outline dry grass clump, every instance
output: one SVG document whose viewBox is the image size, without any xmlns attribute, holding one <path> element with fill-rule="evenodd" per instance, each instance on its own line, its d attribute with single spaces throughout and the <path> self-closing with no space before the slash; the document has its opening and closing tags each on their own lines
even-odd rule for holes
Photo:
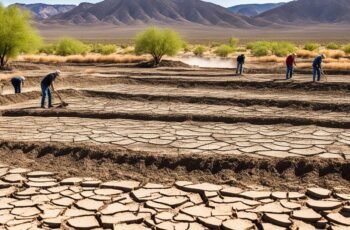
<svg viewBox="0 0 350 230">
<path fill-rule="evenodd" d="M 341 62 L 335 61 L 337 62 L 333 62 L 325 63 L 323 65 L 323 69 L 326 70 L 345 71 L 349 71 L 350 69 L 350 62 Z M 311 72 L 312 68 L 312 63 L 310 62 L 303 62 L 301 63 L 297 63 L 297 68 L 300 69 L 310 69 Z M 280 68 L 284 67 L 282 65 L 278 67 L 282 67 Z"/>
<path fill-rule="evenodd" d="M 149 59 L 145 56 L 127 55 L 118 55 L 114 54 L 110 55 L 96 55 L 91 54 L 87 55 L 74 55 L 62 57 L 63 56 L 49 55 L 45 56 L 37 55 L 28 55 L 21 57 L 25 61 L 39 63 L 137 63 L 148 60 Z"/>
<path fill-rule="evenodd" d="M 327 57 L 327 59 L 330 58 L 334 59 L 338 59 L 342 58 L 346 56 L 345 52 L 341 50 L 324 50 L 320 53 L 324 53 Z"/>
<path fill-rule="evenodd" d="M 255 57 L 249 57 L 249 62 L 258 63 L 284 63 L 286 58 L 282 57 L 278 57 L 274 55 L 269 56 Z"/>
<path fill-rule="evenodd" d="M 312 58 L 318 55 L 318 53 L 316 52 L 303 49 L 300 49 L 296 51 L 297 57 L 300 58 Z"/>
<path fill-rule="evenodd" d="M 0 81 L 7 81 L 14 77 L 15 76 L 23 76 L 23 73 L 19 71 L 14 71 L 16 72 L 10 72 L 0 73 Z"/>
<path fill-rule="evenodd" d="M 330 70 L 341 70 L 346 71 L 350 70 L 350 63 L 348 62 L 349 63 L 337 62 L 332 62 L 330 63 L 325 63 L 323 68 L 327 70 L 327 69 Z"/>
</svg>

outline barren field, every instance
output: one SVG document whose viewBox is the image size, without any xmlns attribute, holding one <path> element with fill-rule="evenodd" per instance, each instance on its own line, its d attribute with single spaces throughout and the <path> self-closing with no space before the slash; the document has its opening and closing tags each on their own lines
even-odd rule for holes
<svg viewBox="0 0 350 230">
<path fill-rule="evenodd" d="M 350 80 L 345 72 L 335 72 L 328 76 L 328 82 L 313 83 L 307 71 L 298 73 L 291 81 L 284 80 L 285 76 L 276 72 L 247 70 L 249 74 L 240 77 L 233 75 L 233 70 L 183 67 L 137 68 L 131 65 L 103 64 L 59 64 L 59 66 L 18 62 L 14 65 L 27 79 L 23 94 L 15 95 L 8 81 L 0 98 L 0 229 L 182 229 L 186 230 L 209 229 L 350 229 Z M 40 94 L 39 85 L 43 76 L 56 68 L 61 69 L 63 77 L 57 81 L 57 87 L 69 106 L 62 109 L 56 99 L 56 109 L 39 109 Z"/>
<path fill-rule="evenodd" d="M 269 27 L 258 29 L 239 29 L 223 27 L 212 27 L 196 25 L 198 26 L 178 25 L 170 26 L 177 31 L 188 41 L 205 43 L 214 41 L 223 42 L 227 42 L 228 37 L 235 36 L 244 41 L 269 40 L 285 40 L 297 42 L 314 41 L 324 42 L 331 41 L 348 42 L 349 32 L 348 25 L 337 24 L 331 25 L 325 25 L 297 26 L 293 27 L 289 26 L 284 27 L 280 26 L 273 28 L 274 27 Z M 36 26 L 44 38 L 48 41 L 55 41 L 57 38 L 57 34 L 62 34 L 87 41 L 122 42 L 130 43 L 131 40 L 134 39 L 137 34 L 147 28 L 147 25 L 133 26 L 97 25 L 78 26 L 74 25 L 42 24 L 37 24 Z"/>
</svg>

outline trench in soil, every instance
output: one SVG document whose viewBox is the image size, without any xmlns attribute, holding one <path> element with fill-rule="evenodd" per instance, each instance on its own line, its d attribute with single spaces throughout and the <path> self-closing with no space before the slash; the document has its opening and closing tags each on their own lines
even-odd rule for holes
<svg viewBox="0 0 350 230">
<path fill-rule="evenodd" d="M 317 158 L 289 158 L 283 159 L 267 158 L 260 158 L 245 156 L 219 155 L 215 156 L 191 155 L 160 155 L 148 152 L 137 152 L 118 148 L 107 145 L 88 145 L 57 144 L 10 142 L 1 141 L 0 146 L 0 153 L 3 163 L 40 170 L 57 171 L 61 177 L 90 176 L 105 180 L 126 179 L 134 179 L 139 181 L 150 182 L 172 183 L 176 180 L 186 180 L 198 182 L 210 182 L 218 184 L 226 184 L 243 187 L 251 184 L 271 187 L 271 189 L 285 189 L 298 191 L 311 184 L 317 185 L 328 188 L 339 186 L 350 187 L 350 162 L 338 159 L 324 160 Z"/>
</svg>

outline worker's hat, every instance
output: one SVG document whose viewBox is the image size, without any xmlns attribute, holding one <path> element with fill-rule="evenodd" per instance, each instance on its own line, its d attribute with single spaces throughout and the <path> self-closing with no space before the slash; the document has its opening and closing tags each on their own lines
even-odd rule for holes
<svg viewBox="0 0 350 230">
<path fill-rule="evenodd" d="M 321 54 L 321 56 L 324 60 L 326 57 L 326 55 L 325 54 Z"/>
<path fill-rule="evenodd" d="M 55 72 L 58 76 L 62 73 L 61 72 L 60 70 L 56 70 Z"/>
</svg>

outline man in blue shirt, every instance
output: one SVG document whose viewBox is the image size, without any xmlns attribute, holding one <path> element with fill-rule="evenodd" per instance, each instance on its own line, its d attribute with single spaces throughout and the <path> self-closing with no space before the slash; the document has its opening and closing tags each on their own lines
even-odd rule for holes
<svg viewBox="0 0 350 230">
<path fill-rule="evenodd" d="M 20 94 L 21 92 L 22 85 L 23 87 L 24 85 L 25 78 L 21 76 L 16 76 L 17 77 L 13 77 L 11 80 L 11 84 L 13 85 L 15 92 L 15 94 Z"/>
<path fill-rule="evenodd" d="M 322 64 L 323 59 L 324 59 L 327 57 L 323 54 L 322 54 L 318 56 L 314 59 L 313 64 L 313 82 L 315 82 L 316 80 L 316 74 L 317 76 L 317 81 L 319 81 L 321 80 Z"/>
<path fill-rule="evenodd" d="M 57 77 L 59 77 L 61 72 L 58 70 L 57 70 L 53 73 L 51 73 L 46 76 L 41 82 L 42 96 L 41 104 L 41 108 L 45 108 L 45 103 L 46 95 L 48 98 L 48 106 L 49 108 L 53 107 L 52 104 L 52 96 L 50 88 L 51 88 L 53 92 L 55 92 L 54 81 L 55 81 Z"/>
<path fill-rule="evenodd" d="M 237 65 L 236 74 L 242 75 L 244 67 L 245 61 L 245 56 L 246 55 L 242 54 L 238 56 L 237 59 Z"/>
</svg>

